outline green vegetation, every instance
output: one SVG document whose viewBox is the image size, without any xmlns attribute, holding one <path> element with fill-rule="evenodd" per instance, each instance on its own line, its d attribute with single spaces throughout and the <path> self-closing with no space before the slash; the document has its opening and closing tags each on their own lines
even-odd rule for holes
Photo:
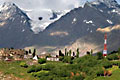
<svg viewBox="0 0 120 80">
<path fill-rule="evenodd" d="M 46 63 L 46 59 L 42 58 L 44 59 L 41 58 L 39 60 L 38 58 L 38 63 L 42 64 L 45 63 Z"/>
<path fill-rule="evenodd" d="M 60 60 L 59 62 L 51 61 L 46 61 L 46 59 L 40 59 L 38 60 L 38 64 L 34 65 L 29 65 L 28 66 L 27 61 L 17 61 L 7 62 L 1 61 L 0 64 L 0 71 L 4 72 L 6 74 L 13 74 L 15 76 L 22 78 L 26 80 L 36 80 L 34 79 L 41 80 L 110 80 L 119 80 L 120 78 L 119 76 L 120 72 L 120 68 L 119 53 L 115 53 L 113 52 L 105 57 L 107 58 L 103 57 L 103 56 L 101 52 L 97 53 L 97 55 L 95 56 L 92 55 L 93 51 L 89 52 L 88 55 L 81 57 L 79 57 L 79 49 L 77 49 L 77 53 L 76 57 L 73 57 L 71 56 L 72 52 L 70 49 L 67 53 L 67 49 L 65 49 L 65 56 L 60 49 L 59 54 L 61 55 L 59 56 Z"/>
<path fill-rule="evenodd" d="M 103 59 L 103 54 L 100 52 L 97 53 L 98 60 Z"/>
<path fill-rule="evenodd" d="M 22 67 L 27 68 L 28 66 L 25 62 L 21 62 L 20 65 Z"/>
<path fill-rule="evenodd" d="M 26 61 L 11 61 L 13 62 L 0 61 L 0 72 L 4 73 L 4 75 L 10 75 L 11 74 L 19 78 L 27 80 L 36 80 L 36 78 L 32 76 L 32 75 L 27 73 L 28 68 L 21 67 L 20 63 L 21 64 L 22 62 L 22 64 Z"/>
<path fill-rule="evenodd" d="M 117 69 L 115 69 L 112 71 L 113 70 L 111 70 L 114 65 L 119 67 L 119 61 L 112 61 L 107 58 L 102 58 L 98 59 L 99 55 L 97 56 L 88 55 L 84 56 L 80 58 L 75 58 L 75 59 L 69 56 L 64 56 L 62 61 L 64 62 L 48 62 L 43 65 L 36 65 L 29 67 L 28 72 L 29 73 L 30 73 L 35 77 L 39 78 L 40 80 L 44 79 L 49 80 L 91 80 L 106 76 L 107 78 L 107 76 L 111 77 L 113 74 L 114 73 L 112 72 Z M 118 69 L 119 71 L 119 68 Z"/>
</svg>

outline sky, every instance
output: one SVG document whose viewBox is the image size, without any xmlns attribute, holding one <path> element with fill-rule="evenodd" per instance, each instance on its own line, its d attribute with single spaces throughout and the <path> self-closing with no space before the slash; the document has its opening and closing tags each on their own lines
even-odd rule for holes
<svg viewBox="0 0 120 80">
<path fill-rule="evenodd" d="M 29 17 L 31 20 L 32 18 L 31 27 L 32 25 L 34 30 L 38 30 L 38 32 L 39 32 L 38 28 L 40 27 L 44 29 L 47 26 L 51 23 L 54 22 L 49 20 L 52 15 L 52 11 L 51 13 L 52 10 L 57 11 L 63 11 L 67 10 L 65 11 L 70 10 L 76 8 L 80 6 L 84 6 L 82 5 L 87 1 L 94 1 L 92 0 L 0 0 L 0 5 L 7 1 L 9 2 L 13 2 L 14 3 L 20 8 L 25 11 L 26 11 L 26 13 Z M 38 20 L 38 17 L 43 17 L 45 18 L 41 21 Z M 119 2 L 120 4 L 120 0 L 116 0 Z"/>
<path fill-rule="evenodd" d="M 6 1 L 10 1 L 15 3 L 19 6 L 23 8 L 30 9 L 36 9 L 43 8 L 47 8 L 50 9 L 48 8 L 53 9 L 57 9 L 61 10 L 65 9 L 69 9 L 80 6 L 80 5 L 84 4 L 87 0 L 0 0 L 0 3 L 2 3 Z M 88 0 L 91 1 L 93 0 Z"/>
</svg>

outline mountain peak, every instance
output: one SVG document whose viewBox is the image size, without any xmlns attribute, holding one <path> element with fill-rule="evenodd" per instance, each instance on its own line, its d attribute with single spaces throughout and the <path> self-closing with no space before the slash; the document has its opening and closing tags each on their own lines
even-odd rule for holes
<svg viewBox="0 0 120 80">
<path fill-rule="evenodd" d="M 16 9 L 17 7 L 14 3 L 8 2 L 4 2 L 1 8 L 1 10 L 7 10 L 12 9 Z"/>
<path fill-rule="evenodd" d="M 4 2 L 3 4 L 3 8 L 5 6 L 14 6 L 15 4 L 11 2 Z"/>
<path fill-rule="evenodd" d="M 14 16 L 18 16 L 19 14 L 22 18 L 24 15 L 24 17 L 29 20 L 29 18 L 27 16 L 18 6 L 11 2 L 7 2 L 3 3 L 3 4 L 0 9 L 0 19 L 2 20 L 6 20 L 13 17 Z"/>
<path fill-rule="evenodd" d="M 116 0 L 95 0 L 97 1 L 93 1 L 92 4 L 98 4 L 102 3 L 106 5 L 110 8 L 114 8 L 119 6 L 119 5 Z"/>
</svg>

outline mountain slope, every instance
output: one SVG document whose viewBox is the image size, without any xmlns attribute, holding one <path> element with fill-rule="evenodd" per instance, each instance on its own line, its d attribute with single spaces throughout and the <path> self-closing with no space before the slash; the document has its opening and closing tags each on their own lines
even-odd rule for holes
<svg viewBox="0 0 120 80">
<path fill-rule="evenodd" d="M 102 27 L 100 28 L 104 28 L 108 26 L 112 26 L 116 24 L 119 24 L 120 20 L 120 15 L 116 13 L 113 13 L 110 11 L 112 10 L 111 7 L 107 7 L 109 6 L 104 3 L 106 2 L 98 2 L 101 4 L 97 5 L 99 4 L 93 4 L 93 2 L 87 2 L 83 8 L 80 7 L 80 8 L 75 9 L 68 13 L 60 19 L 47 27 L 45 31 L 41 32 L 40 35 L 37 40 L 40 39 L 39 41 L 40 42 L 35 41 L 42 46 L 47 46 L 45 45 L 54 46 L 63 46 L 70 43 L 75 41 L 77 39 L 81 37 L 89 34 L 92 33 L 96 32 L 96 29 Z M 116 9 L 119 7 L 115 6 L 117 7 Z M 111 13 L 109 13 L 107 12 L 111 12 Z M 102 13 L 101 11 L 102 9 Z M 39 38 L 43 38 L 41 39 Z M 102 6 L 104 7 L 101 7 Z"/>
<path fill-rule="evenodd" d="M 0 43 L 1 47 L 17 47 L 15 48 L 19 47 L 23 47 L 27 45 L 23 45 L 26 44 L 28 42 L 29 42 L 30 37 L 32 37 L 33 33 L 30 29 L 30 27 L 29 20 L 30 20 L 25 13 L 22 12 L 15 4 L 11 3 L 3 3 L 5 4 L 1 7 L 0 16 L 0 25 L 1 23 L 0 28 Z"/>
<path fill-rule="evenodd" d="M 87 51 L 89 51 L 93 50 L 94 53 L 101 51 L 103 51 L 104 47 L 104 34 L 107 33 L 107 43 L 108 53 L 114 51 L 114 50 L 118 50 L 119 47 L 120 49 L 120 35 L 119 37 L 120 31 L 120 25 L 116 25 L 112 27 L 102 28 L 96 29 L 98 30 L 94 33 L 89 34 L 76 40 L 75 42 L 70 45 L 68 45 L 63 48 L 63 47 L 61 48 L 64 53 L 64 51 L 66 47 L 69 51 L 70 49 L 74 52 L 76 52 L 76 51 L 78 47 L 81 54 L 79 55 L 81 56 L 85 55 Z M 58 51 L 60 48 L 57 50 Z"/>
</svg>

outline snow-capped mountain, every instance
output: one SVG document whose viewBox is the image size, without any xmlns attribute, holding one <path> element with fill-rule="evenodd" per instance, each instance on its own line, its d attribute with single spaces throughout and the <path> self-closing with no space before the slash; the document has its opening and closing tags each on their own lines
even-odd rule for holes
<svg viewBox="0 0 120 80">
<path fill-rule="evenodd" d="M 28 1 L 20 0 L 0 0 L 0 4 L 2 4 L 4 2 L 12 2 L 16 4 L 18 7 L 19 5 L 19 8 L 23 10 L 31 20 L 30 22 L 32 27 L 31 29 L 36 33 L 37 33 L 44 30 L 48 25 L 60 19 L 61 16 L 64 16 L 66 13 L 75 8 L 79 8 L 77 7 L 82 6 L 84 5 L 86 1 L 94 1 L 92 0 L 70 0 L 72 1 L 66 0 L 62 0 L 58 1 L 54 0 L 50 1 L 46 0 L 26 0 Z M 117 4 L 115 5 L 116 2 L 113 0 L 96 0 L 96 4 L 98 2 L 103 2 L 109 6 L 116 6 Z M 53 19 L 50 18 L 52 17 L 54 12 L 58 12 L 60 13 L 56 15 L 58 16 L 60 16 Z M 113 10 L 113 12 L 118 13 L 118 10 Z M 39 17 L 42 17 L 42 20 L 39 20 Z"/>
<path fill-rule="evenodd" d="M 113 9 L 117 10 L 117 9 L 119 10 L 118 4 L 115 8 L 111 8 L 112 6 L 111 7 L 106 4 L 106 2 L 107 0 L 103 2 L 102 1 L 100 2 L 98 1 L 99 4 L 95 4 L 96 0 L 93 5 L 93 2 L 85 2 L 87 3 L 83 6 L 85 7 L 80 7 L 73 10 L 68 13 L 55 22 L 51 24 L 41 33 L 43 37 L 42 37 L 41 41 L 37 42 L 36 40 L 36 42 L 42 46 L 64 46 L 68 44 L 70 44 L 77 40 L 79 38 L 81 38 L 88 35 L 89 34 L 94 34 L 98 28 L 104 28 L 110 26 L 117 25 L 115 24 L 120 24 L 120 15 L 117 13 L 112 12 Z M 109 3 L 108 1 L 107 3 Z M 116 35 L 118 35 L 117 33 Z M 118 42 L 117 40 L 116 42 Z M 98 41 L 99 43 L 99 40 Z"/>
<path fill-rule="evenodd" d="M 25 13 L 20 10 L 14 3 L 7 2 L 3 4 L 0 8 L 0 19 L 4 20 L 11 19 L 15 16 L 19 16 L 17 15 L 22 16 L 20 17 L 23 18 L 27 18 L 25 19 L 30 20 Z M 25 15 L 23 16 L 20 15 Z M 26 20 L 26 22 L 27 22 L 27 21 Z"/>
<path fill-rule="evenodd" d="M 75 8 L 63 16 L 61 17 L 61 14 L 65 13 L 64 12 L 52 10 L 50 10 L 51 12 L 51 16 L 46 18 L 48 18 L 50 20 L 54 22 L 48 26 L 46 29 L 39 33 L 38 34 L 34 34 L 31 30 L 31 23 L 30 25 L 31 20 L 30 20 L 31 18 L 29 15 L 27 16 L 25 13 L 14 4 L 8 3 L 6 4 L 5 2 L 4 6 L 2 6 L 1 10 L 0 15 L 1 16 L 7 17 L 8 16 L 3 14 L 8 14 L 10 13 L 9 17 L 5 19 L 1 17 L 0 20 L 0 42 L 1 46 L 0 47 L 11 47 L 22 48 L 32 46 L 42 47 L 42 48 L 47 46 L 47 50 L 49 48 L 64 46 L 72 43 L 78 39 L 82 38 L 87 35 L 96 33 L 96 30 L 99 28 L 104 28 L 110 26 L 117 25 L 115 24 L 120 24 L 120 15 L 117 13 L 111 11 L 116 10 L 117 12 L 120 8 L 119 9 L 119 4 L 113 7 L 108 6 L 106 3 L 107 0 L 103 2 L 99 0 L 98 2 L 98 0 L 94 2 L 86 2 L 84 6 L 84 7 Z M 39 20 L 38 23 L 44 21 L 44 18 L 46 17 L 39 16 L 40 17 L 35 17 Z M 5 6 L 7 6 L 7 5 L 11 5 L 11 9 L 9 6 L 8 10 Z M 57 21 L 53 21 L 53 20 L 57 19 Z M 36 24 L 32 23 L 36 26 L 38 25 Z M 30 18 L 30 19 L 27 17 L 29 16 Z M 37 29 L 38 31 L 39 32 L 39 29 Z M 119 34 L 114 33 L 117 35 Z M 28 10 L 27 14 L 29 12 Z M 97 3 L 99 4 L 94 4 Z M 46 25 L 48 24 L 47 22 Z M 112 1 L 114 0 L 110 0 Z M 108 1 L 107 3 L 109 3 Z M 58 18 L 60 18 L 59 20 Z M 33 22 L 33 20 L 31 21 Z M 16 8 L 13 8 L 14 7 Z M 19 11 L 16 11 L 17 10 Z M 4 37 L 5 36 L 7 37 Z"/>
<path fill-rule="evenodd" d="M 97 8 L 98 8 L 102 13 L 104 9 L 104 12 L 111 13 L 115 14 L 113 13 L 117 14 L 116 13 L 120 15 L 120 5 L 115 1 L 117 0 L 96 0 L 98 1 L 94 1 L 93 0 L 92 5 Z"/>
<path fill-rule="evenodd" d="M 98 5 L 102 3 L 103 3 L 109 7 L 110 8 L 114 8 L 119 7 L 119 6 L 116 0 L 95 0 L 97 1 L 93 1 L 92 4 Z"/>
<path fill-rule="evenodd" d="M 6 2 L 8 3 L 4 3 L 2 7 L 0 9 L 0 43 L 2 46 L 0 47 L 7 47 L 5 46 L 9 47 L 13 47 L 11 46 L 18 47 L 22 47 L 24 46 L 24 42 L 29 42 L 29 38 L 33 35 L 33 32 L 29 29 L 31 28 L 30 25 L 29 20 L 30 20 L 25 13 L 20 10 L 14 3 L 12 3 Z"/>
</svg>

